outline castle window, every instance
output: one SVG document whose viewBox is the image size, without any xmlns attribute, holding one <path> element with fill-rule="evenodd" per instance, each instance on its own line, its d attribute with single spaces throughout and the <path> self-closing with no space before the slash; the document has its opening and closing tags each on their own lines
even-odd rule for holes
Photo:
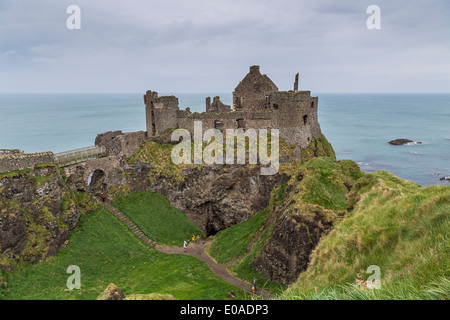
<svg viewBox="0 0 450 320">
<path fill-rule="evenodd" d="M 278 110 L 278 104 L 273 104 L 273 108 L 274 110 Z"/>
<path fill-rule="evenodd" d="M 239 128 L 243 128 L 243 130 L 246 126 L 246 121 L 243 119 L 239 119 L 235 120 L 237 121 L 237 126 L 238 130 Z"/>
<path fill-rule="evenodd" d="M 214 128 L 217 129 L 223 129 L 224 125 L 220 120 L 215 120 L 214 123 Z"/>
<path fill-rule="evenodd" d="M 314 101 L 312 101 L 311 104 L 311 109 L 315 108 L 314 107 Z"/>
<path fill-rule="evenodd" d="M 307 123 L 308 116 L 306 115 L 304 115 L 303 118 L 304 125 L 308 124 Z"/>
</svg>

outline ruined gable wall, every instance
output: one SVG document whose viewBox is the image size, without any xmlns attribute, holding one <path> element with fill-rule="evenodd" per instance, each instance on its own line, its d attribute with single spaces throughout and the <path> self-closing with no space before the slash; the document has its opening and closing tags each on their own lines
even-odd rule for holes
<svg viewBox="0 0 450 320">
<path fill-rule="evenodd" d="M 233 93 L 233 110 L 239 110 L 239 107 L 246 111 L 251 111 L 264 110 L 266 104 L 266 98 L 271 92 L 278 91 L 278 89 L 275 85 L 267 76 L 260 73 L 258 66 L 252 66 L 249 73 L 244 78 L 235 89 Z"/>
<path fill-rule="evenodd" d="M 147 140 L 147 134 L 143 131 L 124 133 L 121 131 L 117 131 L 111 132 L 101 133 L 103 134 L 98 134 L 95 140 L 95 146 L 106 146 L 106 152 L 108 156 L 124 155 L 127 157 L 131 156 L 139 150 L 140 144 Z"/>
</svg>

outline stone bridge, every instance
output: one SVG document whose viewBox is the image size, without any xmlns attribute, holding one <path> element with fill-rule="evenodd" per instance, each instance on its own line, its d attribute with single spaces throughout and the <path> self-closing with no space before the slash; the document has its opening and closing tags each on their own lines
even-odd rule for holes
<svg viewBox="0 0 450 320">
<path fill-rule="evenodd" d="M 140 132 L 123 133 L 119 131 L 109 132 L 98 135 L 95 141 L 96 147 L 88 150 L 83 149 L 77 150 L 81 152 L 70 154 L 64 158 L 59 158 L 66 164 L 61 167 L 68 178 L 76 181 L 77 188 L 81 190 L 88 185 L 89 187 L 87 191 L 93 190 L 97 194 L 106 193 L 110 185 L 118 186 L 124 183 L 125 179 L 123 175 L 124 158 L 129 157 L 138 151 L 141 144 L 147 140 L 146 132 L 138 131 Z M 90 157 L 91 159 L 80 161 Z"/>
</svg>

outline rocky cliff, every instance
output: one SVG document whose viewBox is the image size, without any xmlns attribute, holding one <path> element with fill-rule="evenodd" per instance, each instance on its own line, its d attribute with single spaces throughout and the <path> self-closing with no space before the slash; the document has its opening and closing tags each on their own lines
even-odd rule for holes
<svg viewBox="0 0 450 320">
<path fill-rule="evenodd" d="M 300 273 L 306 269 L 310 260 L 310 254 L 317 245 L 322 237 L 330 231 L 336 219 L 343 216 L 347 210 L 346 196 L 358 179 L 363 175 L 356 163 L 349 161 L 343 161 L 337 162 L 330 158 L 315 158 L 302 166 L 297 174 L 291 177 L 285 190 L 283 203 L 279 206 L 274 207 L 271 219 L 275 220 L 271 236 L 253 263 L 255 269 L 270 280 L 288 285 L 295 281 Z"/>
<path fill-rule="evenodd" d="M 85 196 L 76 195 L 65 181 L 65 178 L 59 169 L 53 165 L 38 165 L 33 169 L 29 169 L 0 174 L 0 269 L 9 270 L 14 267 L 16 261 L 25 261 L 35 263 L 55 254 L 58 250 L 64 246 L 70 234 L 70 231 L 76 227 L 80 215 L 89 209 L 87 200 Z"/>
</svg>

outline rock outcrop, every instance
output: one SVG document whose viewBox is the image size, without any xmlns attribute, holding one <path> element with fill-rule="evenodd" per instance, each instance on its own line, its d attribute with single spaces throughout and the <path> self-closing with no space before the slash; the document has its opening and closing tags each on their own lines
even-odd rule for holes
<svg viewBox="0 0 450 320">
<path fill-rule="evenodd" d="M 64 247 L 72 229 L 76 227 L 80 214 L 84 209 L 76 206 L 68 189 L 65 184 L 63 176 L 58 168 L 52 165 L 46 165 L 20 171 L 0 175 L 0 256 L 5 258 L 0 260 L 0 269 L 10 270 L 15 261 L 19 260 L 36 263 L 50 256 L 55 255 L 60 248 Z"/>
<path fill-rule="evenodd" d="M 341 216 L 348 210 L 346 196 L 362 173 L 356 163 L 349 161 L 336 162 L 329 158 L 317 158 L 304 166 L 297 175 L 291 178 L 284 192 L 284 200 L 279 206 L 275 206 L 271 213 L 271 219 L 275 221 L 270 238 L 254 261 L 253 266 L 257 271 L 270 280 L 288 285 L 295 281 L 300 273 L 306 269 L 310 260 L 310 255 L 323 236 L 329 233 L 337 217 Z"/>
<path fill-rule="evenodd" d="M 399 145 L 416 144 L 421 144 L 423 143 L 419 141 L 417 142 L 414 141 L 409 139 L 396 139 L 388 142 L 389 144 L 394 145 Z"/>
<path fill-rule="evenodd" d="M 150 190 L 167 196 L 171 204 L 187 215 L 191 221 L 204 231 L 209 236 L 219 231 L 246 220 L 254 214 L 267 206 L 270 200 L 270 193 L 274 186 L 288 181 L 288 176 L 280 174 L 269 176 L 260 175 L 260 166 L 254 166 L 242 165 L 224 166 L 212 165 L 204 166 L 199 169 L 188 169 L 182 172 L 184 178 L 183 182 L 173 186 L 166 183 L 163 176 L 158 177 L 150 186 Z"/>
<path fill-rule="evenodd" d="M 108 285 L 108 286 L 105 290 L 97 299 L 98 300 L 124 300 L 124 294 L 122 290 L 115 285 L 115 284 L 112 283 Z"/>
</svg>

